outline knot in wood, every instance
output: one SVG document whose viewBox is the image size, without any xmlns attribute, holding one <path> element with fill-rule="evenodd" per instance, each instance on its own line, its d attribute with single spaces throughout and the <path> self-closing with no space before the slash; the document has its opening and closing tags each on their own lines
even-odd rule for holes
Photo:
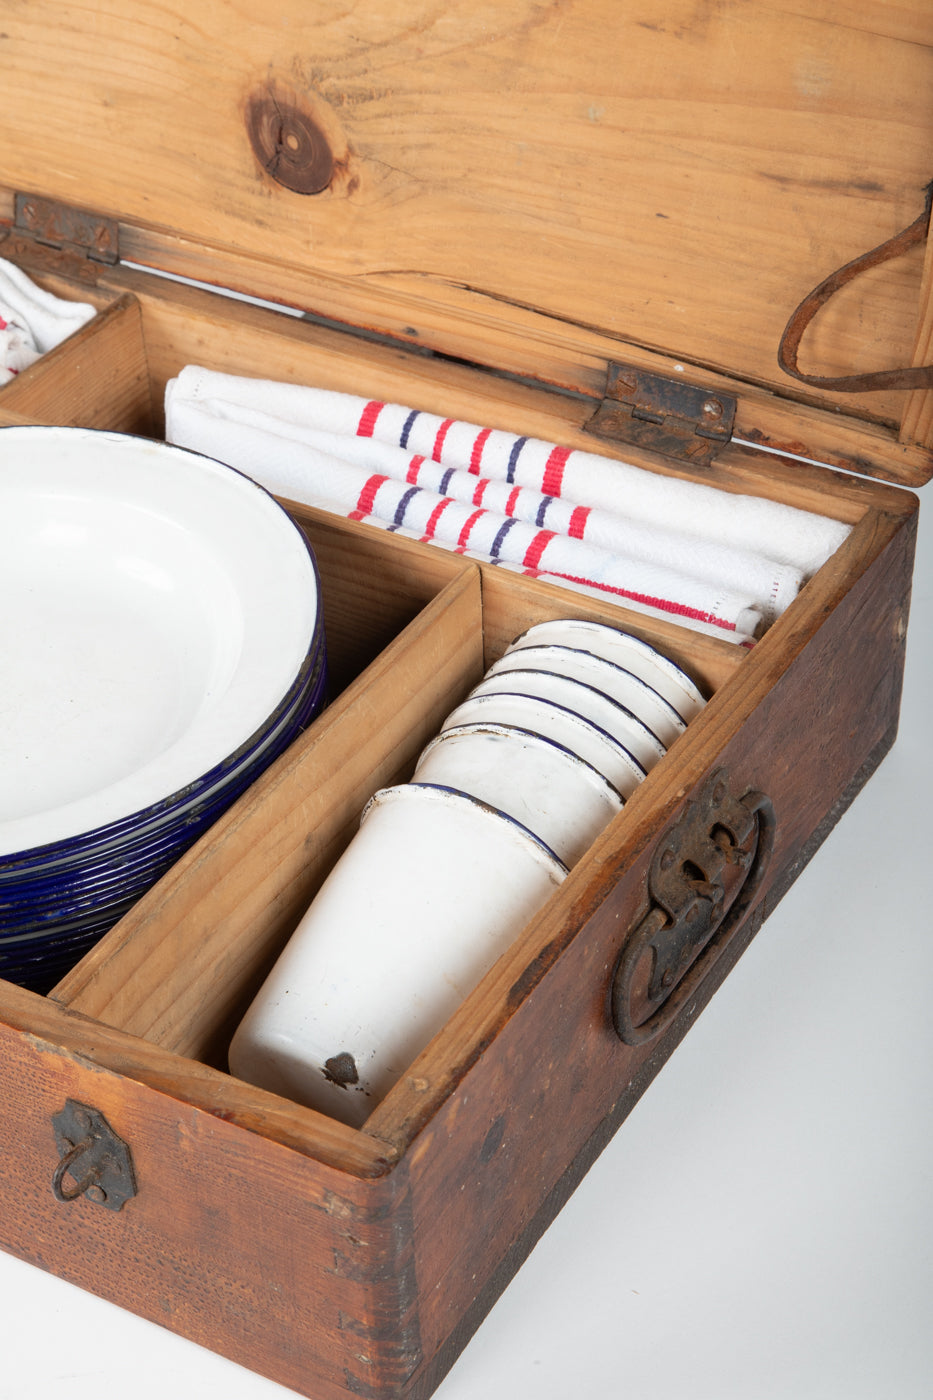
<svg viewBox="0 0 933 1400">
<path fill-rule="evenodd" d="M 263 169 L 277 182 L 295 193 L 309 195 L 323 192 L 332 182 L 335 166 L 335 158 L 320 127 L 308 113 L 297 106 L 267 93 L 252 97 L 247 107 L 246 126 L 252 148 Z"/>
</svg>

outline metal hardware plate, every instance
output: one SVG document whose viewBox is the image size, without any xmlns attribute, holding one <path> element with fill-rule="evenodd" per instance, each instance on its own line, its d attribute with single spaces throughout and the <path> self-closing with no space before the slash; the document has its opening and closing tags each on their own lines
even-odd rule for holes
<svg viewBox="0 0 933 1400">
<path fill-rule="evenodd" d="M 60 1158 L 52 1178 L 52 1190 L 58 1200 L 67 1203 L 83 1197 L 110 1210 L 118 1211 L 136 1194 L 137 1186 L 130 1149 L 112 1129 L 99 1110 L 69 1099 L 63 1109 L 53 1116 L 52 1123 Z"/>
<path fill-rule="evenodd" d="M 119 232 L 117 221 L 42 197 L 17 193 L 15 197 L 14 227 L 17 232 L 28 234 L 38 242 L 53 248 L 74 251 L 101 263 L 114 264 L 119 260 Z"/>
<path fill-rule="evenodd" d="M 732 439 L 737 402 L 734 397 L 702 388 L 679 379 L 669 379 L 632 366 L 612 362 L 608 369 L 606 393 L 601 405 L 585 426 L 588 432 L 617 441 L 634 443 L 697 465 L 708 465 L 717 448 Z"/>
<path fill-rule="evenodd" d="M 741 799 L 732 796 L 727 772 L 723 768 L 712 773 L 695 799 L 688 802 L 680 821 L 658 842 L 648 877 L 649 911 L 625 941 L 612 980 L 612 1020 L 622 1041 L 635 1045 L 651 1040 L 666 1028 L 698 988 L 714 957 L 744 918 L 760 886 L 773 846 L 775 819 L 771 800 L 759 792 L 747 792 Z"/>
</svg>

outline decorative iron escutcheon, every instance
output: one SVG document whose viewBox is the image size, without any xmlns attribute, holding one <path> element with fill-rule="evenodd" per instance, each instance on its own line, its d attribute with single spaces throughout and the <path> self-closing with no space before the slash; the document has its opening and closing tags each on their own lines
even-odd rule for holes
<svg viewBox="0 0 933 1400">
<path fill-rule="evenodd" d="M 664 1031 L 696 992 L 716 956 L 743 919 L 756 896 L 772 852 L 775 824 L 773 804 L 763 793 L 751 791 L 738 799 L 731 794 L 728 773 L 722 768 L 714 772 L 674 826 L 658 844 L 648 873 L 649 911 L 625 941 L 612 978 L 611 1003 L 613 1026 L 624 1043 L 637 1046 L 648 1042 Z"/>
<path fill-rule="evenodd" d="M 136 1194 L 136 1181 L 130 1149 L 116 1134 L 98 1110 L 69 1099 L 64 1108 L 51 1118 L 60 1157 L 52 1178 L 52 1189 L 57 1200 L 68 1203 L 82 1196 L 110 1210 L 119 1211 L 126 1202 Z"/>
</svg>

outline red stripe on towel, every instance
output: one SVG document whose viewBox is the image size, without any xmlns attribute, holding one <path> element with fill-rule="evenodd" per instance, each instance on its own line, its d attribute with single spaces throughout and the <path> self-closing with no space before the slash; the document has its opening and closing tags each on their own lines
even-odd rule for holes
<svg viewBox="0 0 933 1400">
<path fill-rule="evenodd" d="M 425 460 L 424 456 L 415 454 L 411 459 L 406 475 L 406 481 L 410 484 L 417 484 L 420 468 L 423 464 Z"/>
<path fill-rule="evenodd" d="M 511 492 L 507 500 L 504 513 L 508 516 L 513 516 L 515 512 L 515 506 L 522 488 L 516 485 Z"/>
<path fill-rule="evenodd" d="M 572 512 L 568 526 L 568 533 L 570 537 L 575 538 L 582 539 L 584 535 L 586 521 L 590 512 L 591 508 L 587 507 L 578 506 Z"/>
<path fill-rule="evenodd" d="M 485 428 L 477 435 L 472 449 L 469 470 L 473 474 L 478 475 L 480 471 L 480 466 L 483 450 L 492 430 L 489 428 Z"/>
<path fill-rule="evenodd" d="M 551 570 L 551 576 L 564 579 L 570 582 L 588 586 L 676 615 L 686 617 L 713 625 L 729 631 L 736 631 L 736 624 L 702 610 L 694 608 L 662 598 L 643 594 L 588 578 Z"/>
<path fill-rule="evenodd" d="M 390 478 L 385 475 L 374 475 L 368 479 L 359 495 L 356 509 L 351 518 L 359 519 L 366 515 L 373 513 L 375 498 L 380 488 Z"/>
<path fill-rule="evenodd" d="M 472 503 L 477 506 L 481 505 L 484 494 L 489 484 L 489 478 L 481 478 L 478 482 L 472 498 Z"/>
<path fill-rule="evenodd" d="M 476 521 L 482 517 L 486 512 L 482 509 L 478 509 L 472 513 L 463 526 L 460 533 L 456 547 L 457 552 L 461 552 L 467 548 L 469 536 Z"/>
<path fill-rule="evenodd" d="M 528 549 L 522 562 L 523 566 L 527 568 L 537 568 L 545 549 L 552 539 L 556 537 L 557 532 L 541 530 L 536 535 Z"/>
<path fill-rule="evenodd" d="M 452 503 L 452 498 L 445 497 L 435 506 L 425 526 L 425 532 L 422 538 L 427 540 L 432 538 L 441 515 L 446 508 Z"/>
<path fill-rule="evenodd" d="M 454 420 L 448 418 L 442 422 L 437 433 L 432 454 L 432 459 L 439 463 L 443 460 L 441 456 L 445 438 L 450 428 L 453 424 Z"/>
<path fill-rule="evenodd" d="M 546 464 L 541 489 L 543 494 L 551 496 L 560 496 L 564 467 L 572 449 L 565 447 L 556 447 L 552 451 Z"/>
<path fill-rule="evenodd" d="M 372 437 L 377 419 L 385 406 L 385 402 L 371 401 L 365 405 L 358 424 L 357 435 L 363 437 Z"/>
</svg>

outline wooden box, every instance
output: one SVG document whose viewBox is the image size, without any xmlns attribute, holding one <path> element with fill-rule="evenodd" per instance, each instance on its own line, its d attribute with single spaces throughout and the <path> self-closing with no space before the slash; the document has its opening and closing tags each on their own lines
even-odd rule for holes
<svg viewBox="0 0 933 1400">
<path fill-rule="evenodd" d="M 65 422 L 160 435 L 163 386 L 185 363 L 357 392 L 588 448 L 594 414 L 614 425 L 599 449 L 659 472 L 814 509 L 853 526 L 847 541 L 752 651 L 296 506 L 319 557 L 337 698 L 317 723 L 46 999 L 6 984 L 0 990 L 3 1079 L 0 1240 L 6 1249 L 311 1397 L 429 1395 L 505 1284 L 892 743 L 898 717 L 917 506 L 914 495 L 868 477 L 919 486 L 931 471 L 933 376 L 923 369 L 933 334 L 933 261 L 924 248 L 932 29 L 924 7 L 723 5 L 617 6 L 590 0 L 547 9 L 526 2 L 340 14 L 287 0 L 269 18 L 216 2 L 193 18 L 138 0 L 93 23 L 85 7 L 36 3 L 3 17 L 3 255 L 53 290 L 97 303 L 96 320 L 0 393 L 0 424 Z M 230 1029 L 377 788 L 407 776 L 421 744 L 514 635 L 540 618 L 572 615 L 614 621 L 681 662 L 712 696 L 708 707 L 359 1132 L 235 1080 L 222 1068 Z M 648 870 L 685 812 L 720 782 L 736 799 L 761 792 L 752 879 L 647 1034 L 621 1036 L 612 992 L 621 953 L 649 909 Z M 60 1155 L 51 1121 L 69 1100 L 95 1107 L 130 1148 L 139 1191 L 118 1213 L 84 1197 L 64 1204 L 50 1189 Z M 610 394 L 613 364 L 736 398 L 735 428 L 712 458 L 681 421 L 628 418 Z M 805 383 L 778 367 L 777 348 L 793 307 L 827 275 L 909 227 L 912 235 L 834 294 L 807 335 Z M 840 382 L 868 370 L 888 373 L 880 386 Z M 191 281 L 249 294 L 248 304 Z"/>
</svg>

